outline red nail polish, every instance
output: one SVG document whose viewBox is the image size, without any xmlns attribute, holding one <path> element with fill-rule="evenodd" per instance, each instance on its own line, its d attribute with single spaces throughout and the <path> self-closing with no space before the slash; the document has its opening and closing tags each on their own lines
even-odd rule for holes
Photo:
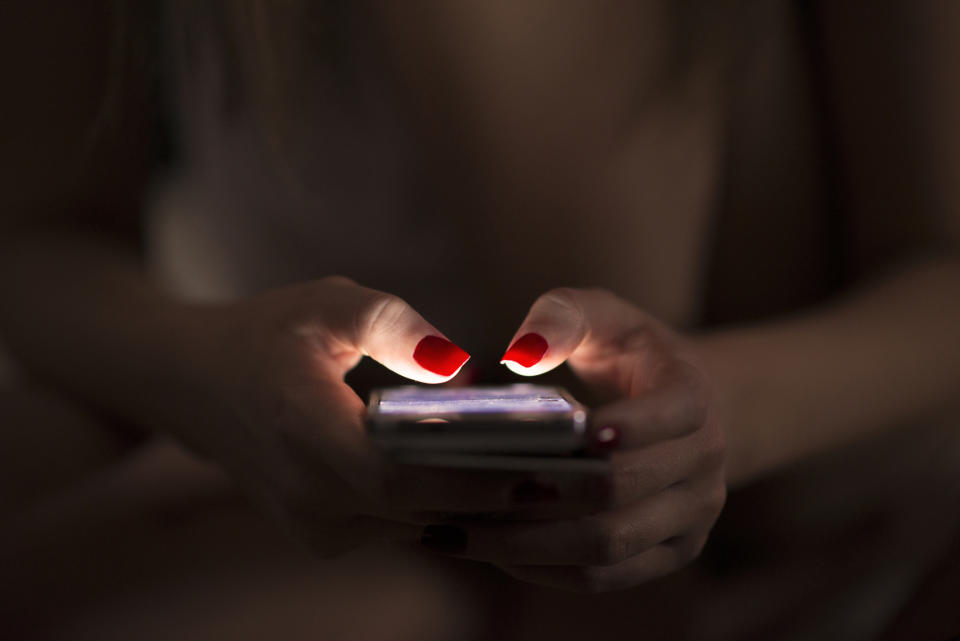
<svg viewBox="0 0 960 641">
<path fill-rule="evenodd" d="M 417 344 L 413 356 L 414 360 L 425 369 L 442 376 L 448 376 L 454 373 L 469 359 L 469 355 L 453 343 L 438 336 L 426 336 Z"/>
<path fill-rule="evenodd" d="M 611 449 L 615 447 L 619 444 L 621 436 L 619 428 L 612 426 L 604 426 L 595 431 L 593 435 L 594 444 L 599 447 L 605 449 Z"/>
<path fill-rule="evenodd" d="M 524 367 L 531 367 L 540 361 L 548 348 L 548 344 L 544 338 L 538 334 L 534 333 L 528 333 L 517 340 L 507 351 L 502 357 L 501 362 L 508 361 L 515 362 Z"/>
</svg>

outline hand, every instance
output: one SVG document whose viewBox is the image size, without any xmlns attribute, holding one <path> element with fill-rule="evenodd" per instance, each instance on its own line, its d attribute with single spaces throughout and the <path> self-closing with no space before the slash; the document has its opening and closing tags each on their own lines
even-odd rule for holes
<svg viewBox="0 0 960 641">
<path fill-rule="evenodd" d="M 438 519 L 437 514 L 509 510 L 516 476 L 412 468 L 387 464 L 370 444 L 363 428 L 364 404 L 343 381 L 344 374 L 366 354 L 400 375 L 426 384 L 450 380 L 469 357 L 399 298 L 359 286 L 347 279 L 334 277 L 281 289 L 206 313 L 189 340 L 194 349 L 192 375 L 203 398 L 212 399 L 204 415 L 190 417 L 197 427 L 184 439 L 227 469 L 249 493 L 272 510 L 321 553 L 332 554 L 374 540 L 419 540 L 423 523 Z"/>
<path fill-rule="evenodd" d="M 572 483 L 557 480 L 557 509 L 567 503 L 578 515 L 534 521 L 493 522 L 465 521 L 434 527 L 433 536 L 449 554 L 494 562 L 515 577 L 535 583 L 586 591 L 601 591 L 629 587 L 680 568 L 698 555 L 725 501 L 724 441 L 711 406 L 708 381 L 682 339 L 668 328 L 616 296 L 600 290 L 557 289 L 542 296 L 533 305 L 503 360 L 516 373 L 534 377 L 567 362 L 582 379 L 616 400 L 593 411 L 588 435 L 592 449 L 609 454 L 610 471 Z M 459 550 L 452 550 L 449 541 L 457 541 Z"/>
</svg>

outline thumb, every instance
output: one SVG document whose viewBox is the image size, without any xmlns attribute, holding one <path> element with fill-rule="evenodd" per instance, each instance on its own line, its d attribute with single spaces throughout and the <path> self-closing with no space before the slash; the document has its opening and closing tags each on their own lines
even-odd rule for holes
<svg viewBox="0 0 960 641">
<path fill-rule="evenodd" d="M 324 298 L 324 328 L 330 341 L 331 350 L 366 355 L 398 374 L 422 383 L 442 383 L 456 375 L 469 358 L 468 354 L 448 339 L 400 297 L 360 286 L 345 278 L 334 278 L 323 281 L 330 291 Z"/>
<path fill-rule="evenodd" d="M 591 370 L 602 361 L 607 362 L 618 357 L 626 349 L 629 336 L 641 334 L 648 317 L 627 302 L 604 290 L 590 289 L 558 288 L 545 293 L 535 301 L 501 361 L 514 373 L 526 376 L 536 376 L 551 370 L 569 359 L 575 370 Z"/>
</svg>

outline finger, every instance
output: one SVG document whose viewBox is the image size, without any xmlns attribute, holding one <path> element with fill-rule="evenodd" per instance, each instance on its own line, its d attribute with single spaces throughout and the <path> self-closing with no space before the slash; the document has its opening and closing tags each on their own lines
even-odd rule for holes
<svg viewBox="0 0 960 641">
<path fill-rule="evenodd" d="M 581 514 L 622 507 L 656 494 L 678 484 L 696 482 L 705 477 L 722 479 L 724 463 L 724 450 L 721 436 L 710 430 L 701 430 L 687 437 L 660 442 L 643 448 L 610 454 L 611 463 L 609 472 L 580 478 L 561 485 L 560 503 L 578 507 Z"/>
<path fill-rule="evenodd" d="M 560 288 L 546 293 L 536 300 L 501 360 L 511 371 L 521 375 L 532 376 L 543 374 L 569 359 L 572 367 L 582 368 L 588 377 L 596 371 L 610 372 L 610 361 L 621 357 L 627 348 L 636 347 L 634 338 L 642 337 L 653 321 L 627 302 L 603 290 Z M 625 381 L 613 380 L 622 388 Z"/>
<path fill-rule="evenodd" d="M 363 403 L 347 385 L 339 380 L 292 391 L 289 397 L 294 406 L 292 429 L 282 430 L 287 435 L 287 446 L 293 454 L 304 457 L 297 468 L 307 470 L 306 477 L 291 469 L 286 504 L 299 506 L 297 512 L 310 512 L 311 506 L 323 503 L 311 494 L 322 488 L 328 495 L 333 487 L 337 495 L 376 514 L 386 515 L 395 520 L 421 524 L 436 519 L 437 515 L 499 513 L 527 506 L 523 493 L 518 491 L 530 477 L 531 473 L 478 470 L 463 470 L 396 464 L 385 457 L 370 442 L 363 430 Z"/>
<path fill-rule="evenodd" d="M 689 435 L 703 426 L 707 418 L 709 394 L 705 378 L 696 368 L 681 361 L 675 361 L 673 365 L 674 373 L 665 381 L 646 393 L 597 408 L 592 412 L 587 434 L 587 444 L 590 449 L 602 452 L 644 447 L 662 440 L 673 439 Z"/>
<path fill-rule="evenodd" d="M 678 570 L 692 561 L 698 556 L 706 541 L 705 533 L 684 536 L 653 547 L 638 555 L 613 566 L 532 566 L 524 565 L 502 566 L 503 570 L 514 578 L 541 586 L 587 593 L 597 593 L 627 589 Z"/>
<path fill-rule="evenodd" d="M 413 522 L 425 522 L 429 515 L 500 513 L 530 508 L 531 502 L 530 486 L 537 487 L 536 472 L 511 472 L 488 470 L 467 470 L 398 464 L 391 461 L 375 448 L 365 433 L 363 423 L 364 405 L 351 388 L 341 381 L 329 382 L 288 391 L 291 428 L 282 430 L 288 437 L 288 447 L 293 454 L 305 457 L 300 466 L 318 478 L 328 470 L 335 476 L 323 479 L 323 487 L 331 487 L 340 479 L 362 496 L 377 513 Z M 291 478 L 290 485 L 299 493 L 305 484 L 301 478 Z M 311 505 L 310 496 L 296 497 L 298 504 Z"/>
<path fill-rule="evenodd" d="M 371 543 L 394 542 L 417 542 L 423 526 L 390 515 L 383 507 L 377 494 L 383 474 L 381 457 L 363 436 L 361 418 L 363 404 L 350 388 L 340 381 L 326 385 L 319 385 L 301 399 L 293 399 L 294 411 L 286 417 L 296 432 L 287 432 L 286 444 L 291 454 L 302 457 L 299 464 L 289 465 L 289 459 L 280 460 L 287 473 L 272 483 L 272 490 L 255 492 L 257 498 L 297 539 L 305 542 L 319 556 L 334 556 Z M 331 518 L 331 511 L 336 514 L 339 510 L 367 511 L 349 519 Z M 322 409 L 323 422 L 311 422 L 311 412 Z"/>
<path fill-rule="evenodd" d="M 609 464 L 603 472 L 580 473 L 543 473 L 536 478 L 541 486 L 553 488 L 556 495 L 554 500 L 541 502 L 518 514 L 518 518 L 547 519 L 559 519 L 594 514 L 623 507 L 659 493 L 676 484 L 695 483 L 708 477 L 722 483 L 725 457 L 722 432 L 713 425 L 685 437 L 658 442 L 645 447 L 607 453 Z"/>
<path fill-rule="evenodd" d="M 477 470 L 465 470 L 420 466 L 388 464 L 383 486 L 385 500 L 393 511 L 412 514 L 414 518 L 423 522 L 434 520 L 439 516 L 448 517 L 452 515 L 495 515 L 528 509 L 531 503 L 528 488 L 538 486 L 530 473 Z"/>
<path fill-rule="evenodd" d="M 323 280 L 324 301 L 323 326 L 327 334 L 329 351 L 357 352 L 369 356 L 398 374 L 422 383 L 442 383 L 456 375 L 469 358 L 468 354 L 448 339 L 401 298 L 357 285 L 347 279 L 333 278 Z M 333 359 L 348 363 L 351 359 Z"/>
<path fill-rule="evenodd" d="M 318 380 L 316 384 L 285 389 L 282 405 L 275 416 L 267 417 L 277 428 L 284 441 L 282 456 L 302 457 L 299 466 L 288 466 L 291 476 L 290 484 L 294 487 L 303 486 L 303 480 L 294 476 L 299 469 L 315 476 L 329 470 L 367 498 L 374 498 L 380 489 L 384 466 L 383 456 L 373 445 L 366 435 L 364 425 L 365 405 L 352 389 L 341 380 Z M 281 466 L 285 459 L 281 459 L 276 465 Z"/>
<path fill-rule="evenodd" d="M 460 527 L 463 532 L 461 539 L 463 547 L 458 556 L 501 564 L 606 566 L 618 564 L 670 539 L 692 530 L 712 525 L 723 503 L 723 485 L 705 491 L 688 487 L 674 487 L 645 500 L 623 508 L 577 519 L 537 522 L 468 522 L 446 527 Z"/>
</svg>

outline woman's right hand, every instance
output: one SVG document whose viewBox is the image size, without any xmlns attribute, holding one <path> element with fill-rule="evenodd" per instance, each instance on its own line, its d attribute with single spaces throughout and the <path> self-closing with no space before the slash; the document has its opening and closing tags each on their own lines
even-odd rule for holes
<svg viewBox="0 0 960 641">
<path fill-rule="evenodd" d="M 447 339 L 400 298 L 359 286 L 346 278 L 332 277 L 283 288 L 240 302 L 207 309 L 189 334 L 193 385 L 208 402 L 209 410 L 191 419 L 205 422 L 192 433 L 180 430 L 186 442 L 224 467 L 248 492 L 288 524 L 320 553 L 335 553 L 374 540 L 419 539 L 423 524 L 449 513 L 509 510 L 515 478 L 502 474 L 463 473 L 391 465 L 380 456 L 364 433 L 364 404 L 342 378 L 365 354 L 406 378 L 425 383 L 443 383 L 454 376 L 470 356 Z"/>
</svg>

